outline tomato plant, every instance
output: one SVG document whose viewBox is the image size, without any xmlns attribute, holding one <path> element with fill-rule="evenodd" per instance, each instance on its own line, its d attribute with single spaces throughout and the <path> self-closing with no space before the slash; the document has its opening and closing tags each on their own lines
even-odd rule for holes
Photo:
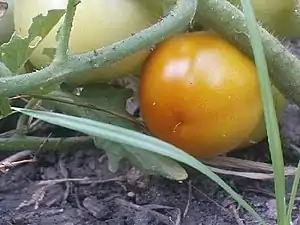
<svg viewBox="0 0 300 225">
<path fill-rule="evenodd" d="M 245 55 L 235 47 L 214 33 L 206 32 L 194 32 L 175 36 L 160 43 L 146 61 L 142 71 L 139 90 L 139 94 L 141 114 L 149 130 L 156 136 L 180 148 L 197 157 L 210 157 L 225 153 L 235 148 L 250 135 L 258 123 L 262 115 L 262 108 L 259 91 L 259 86 L 254 63 Z"/>
<path fill-rule="evenodd" d="M 148 11 L 144 4 L 137 0 L 87 0 L 81 2 L 77 7 L 70 39 L 70 54 L 78 54 L 83 53 L 109 45 L 115 42 L 119 41 L 128 37 L 133 33 L 137 32 L 155 23 L 158 18 L 157 13 Z M 68 1 L 64 0 L 41 1 L 35 0 L 15 0 L 15 15 L 14 20 L 17 34 L 23 36 L 27 35 L 28 30 L 32 22 L 32 18 L 51 9 L 65 9 Z M 149 53 L 150 49 L 144 49 L 130 56 L 104 68 L 91 70 L 87 73 L 83 79 L 72 81 L 76 83 L 81 83 L 100 82 L 109 80 L 113 78 L 135 72 L 138 69 Z M 38 68 L 44 67 L 50 63 L 52 59 L 43 53 L 43 48 L 54 48 L 56 43 L 56 34 L 58 29 L 61 24 L 61 20 L 35 50 L 30 58 L 31 63 Z"/>
<path fill-rule="evenodd" d="M 9 41 L 10 38 L 14 31 L 14 20 L 13 16 L 14 8 L 13 0 L 6 0 L 6 1 L 8 4 L 8 8 L 4 15 L 0 20 L 0 44 Z"/>
</svg>

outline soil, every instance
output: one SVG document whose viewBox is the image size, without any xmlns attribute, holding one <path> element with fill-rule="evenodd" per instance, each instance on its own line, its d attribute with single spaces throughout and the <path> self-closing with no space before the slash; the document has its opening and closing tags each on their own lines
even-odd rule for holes
<svg viewBox="0 0 300 225">
<path fill-rule="evenodd" d="M 111 225 L 162 225 L 167 224 L 198 225 L 238 225 L 245 224 L 250 225 L 259 224 L 252 217 L 241 208 L 220 188 L 213 182 L 201 174 L 189 170 L 190 176 L 188 180 L 181 183 L 154 176 L 148 177 L 141 174 L 135 169 L 126 164 L 116 173 L 112 173 L 108 170 L 106 157 L 102 151 L 94 149 L 84 149 L 75 152 L 39 154 L 38 161 L 21 165 L 13 168 L 6 173 L 0 174 L 0 224 L 37 225 L 57 224 L 64 225 L 96 224 Z M 231 176 L 221 176 L 253 206 L 269 224 L 276 224 L 275 201 L 272 181 L 261 181 Z M 296 106 L 290 105 L 286 110 L 281 128 L 284 138 L 286 158 L 289 164 L 294 164 L 298 159 L 290 144 L 296 145 L 300 144 L 300 111 Z M 267 144 L 264 142 L 248 150 L 247 154 L 268 155 Z M 300 208 L 295 207 L 295 220 L 299 212 Z M 8 153 L 1 153 L 3 158 L 7 157 Z"/>
<path fill-rule="evenodd" d="M 189 169 L 189 180 L 182 182 L 177 182 L 154 176 L 148 177 L 126 164 L 116 173 L 112 173 L 108 170 L 106 157 L 103 152 L 98 149 L 83 149 L 75 152 L 53 153 L 40 153 L 37 161 L 23 164 L 13 168 L 5 173 L 0 174 L 0 225 L 8 225 L 12 224 L 21 225 L 99 225 L 186 225 L 252 225 L 259 224 L 255 219 L 233 201 L 220 187 L 203 175 Z M 263 181 L 248 179 L 240 177 L 222 175 L 223 179 L 235 190 L 245 198 L 270 225 L 276 224 L 276 210 L 273 184 L 271 180 Z M 284 138 L 285 159 L 287 164 L 296 165 L 299 158 L 297 152 L 291 145 L 300 146 L 300 110 L 292 103 L 286 110 L 281 127 L 281 131 Z M 263 142 L 248 150 L 246 154 L 257 155 L 267 161 L 269 159 L 267 142 Z M 300 211 L 300 207 L 296 204 L 294 212 L 295 225 Z M 0 160 L 6 158 L 12 152 L 0 152 Z M 287 178 L 288 190 L 292 183 L 292 178 Z"/>
</svg>

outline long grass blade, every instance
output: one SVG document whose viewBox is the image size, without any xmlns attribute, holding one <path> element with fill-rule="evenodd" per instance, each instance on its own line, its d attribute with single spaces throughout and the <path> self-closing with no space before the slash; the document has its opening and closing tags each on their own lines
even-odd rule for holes
<svg viewBox="0 0 300 225">
<path fill-rule="evenodd" d="M 291 223 L 292 219 L 292 213 L 295 201 L 296 196 L 298 191 L 299 182 L 300 178 L 300 162 L 299 160 L 297 169 L 293 183 L 291 194 L 288 207 L 287 213 L 287 217 L 288 223 L 293 224 Z"/>
<path fill-rule="evenodd" d="M 252 6 L 250 0 L 242 0 L 241 2 L 242 4 L 246 22 L 249 32 L 250 40 L 254 55 L 254 58 L 257 69 L 260 86 L 260 90 L 263 104 L 264 114 L 266 125 L 269 145 L 274 173 L 275 191 L 276 195 L 277 217 L 277 223 L 280 225 L 285 225 L 285 215 L 286 210 L 285 193 L 285 187 L 284 166 L 281 142 L 278 125 L 274 104 L 270 81 L 268 71 L 266 59 L 264 53 L 261 37 L 258 28 L 257 23 Z"/>
</svg>

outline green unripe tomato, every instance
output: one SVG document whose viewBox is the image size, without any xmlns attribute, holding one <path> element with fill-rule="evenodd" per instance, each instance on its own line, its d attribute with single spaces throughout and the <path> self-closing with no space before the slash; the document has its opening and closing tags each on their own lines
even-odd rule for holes
<svg viewBox="0 0 300 225">
<path fill-rule="evenodd" d="M 139 32 L 155 23 L 158 19 L 158 13 L 153 13 L 139 0 L 81 0 L 81 2 L 77 7 L 70 38 L 69 51 L 71 55 L 83 53 L 104 47 L 129 37 L 133 33 Z M 149 54 L 150 49 L 144 49 L 109 66 L 99 68 L 86 72 L 84 78 L 73 80 L 68 82 L 81 84 L 86 83 L 105 82 L 115 78 L 135 72 L 141 65 Z M 51 9 L 65 9 L 67 5 L 68 0 L 15 0 L 15 14 L 14 18 L 17 35 L 26 36 L 29 28 L 32 22 L 32 18 L 41 13 L 45 13 Z M 44 48 L 52 48 L 56 47 L 56 41 L 55 39 L 57 31 L 63 20 L 63 17 L 60 21 L 48 35 L 39 45 L 30 58 L 31 63 L 38 68 L 44 67 L 50 64 L 52 59 L 42 53 Z"/>
<path fill-rule="evenodd" d="M 0 21 L 0 44 L 2 44 L 9 41 L 14 31 L 14 14 L 13 16 L 14 11 L 14 7 L 13 0 L 6 0 L 5 2 L 9 3 L 8 4 L 8 8 L 4 15 Z"/>
<path fill-rule="evenodd" d="M 265 27 L 272 33 L 278 36 L 292 38 L 300 36 L 300 15 L 298 11 L 299 9 L 299 0 L 252 0 L 252 5 L 256 16 L 258 20 L 262 22 Z M 237 6 L 241 7 L 241 0 L 227 0 Z"/>
<path fill-rule="evenodd" d="M 260 142 L 267 137 L 266 127 L 265 122 L 263 114 L 260 120 L 260 121 L 256 127 L 252 132 L 247 139 L 242 142 L 237 149 L 240 149 L 248 147 L 252 145 Z M 276 113 L 276 115 L 279 122 L 281 118 L 286 107 L 288 103 L 288 102 L 275 86 L 272 86 L 273 97 Z"/>
</svg>

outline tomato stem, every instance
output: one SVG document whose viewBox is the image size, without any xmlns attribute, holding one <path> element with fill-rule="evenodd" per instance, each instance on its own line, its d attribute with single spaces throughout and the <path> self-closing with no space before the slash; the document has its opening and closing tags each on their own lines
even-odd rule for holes
<svg viewBox="0 0 300 225">
<path fill-rule="evenodd" d="M 75 14 L 77 5 L 81 3 L 78 3 L 78 0 L 69 0 L 67 6 L 65 17 L 64 16 L 64 21 L 59 30 L 58 35 L 58 41 L 56 53 L 54 58 L 53 63 L 62 63 L 67 61 L 68 59 L 68 52 L 70 35 Z"/>
<path fill-rule="evenodd" d="M 243 50 L 247 55 L 253 59 L 253 54 L 250 42 L 249 41 L 249 33 L 247 28 L 244 14 L 236 7 L 226 0 L 199 0 L 197 12 L 195 18 L 195 22 L 200 24 L 206 28 L 212 29 Z M 300 67 L 300 63 L 299 59 L 289 51 L 286 47 L 282 45 L 280 41 L 272 35 L 265 29 L 259 25 L 259 28 L 262 38 L 263 45 L 268 65 L 270 78 L 274 84 L 283 94 L 286 98 L 290 98 L 292 100 L 300 107 L 300 80 L 299 75 Z"/>
<path fill-rule="evenodd" d="M 69 81 L 86 75 L 81 72 L 107 65 L 115 62 L 142 49 L 150 47 L 159 42 L 168 35 L 187 29 L 195 15 L 198 1 L 196 0 L 178 0 L 177 4 L 174 7 L 167 15 L 155 24 L 146 29 L 139 32 L 123 40 L 106 47 L 84 54 L 73 56 L 68 58 L 68 61 L 62 64 L 57 63 L 53 63 L 41 70 L 17 76 L 5 77 L 0 78 L 0 95 L 10 97 L 19 94 L 23 94 L 30 93 L 32 90 L 41 89 L 46 86 L 62 82 L 69 79 Z M 2 72 L 0 67 L 0 69 L 0 75 Z M 75 0 L 69 0 L 73 2 Z"/>
<path fill-rule="evenodd" d="M 65 151 L 69 149 L 75 150 L 76 147 L 77 151 L 79 149 L 85 148 L 88 146 L 93 146 L 93 140 L 91 137 L 83 136 L 79 137 L 57 138 L 38 137 L 30 136 L 20 136 L 12 137 L 0 137 L 0 151 L 19 151 L 31 149 L 39 149 L 42 144 L 43 146 L 42 150 L 53 151 L 54 149 L 58 151 Z"/>
</svg>

